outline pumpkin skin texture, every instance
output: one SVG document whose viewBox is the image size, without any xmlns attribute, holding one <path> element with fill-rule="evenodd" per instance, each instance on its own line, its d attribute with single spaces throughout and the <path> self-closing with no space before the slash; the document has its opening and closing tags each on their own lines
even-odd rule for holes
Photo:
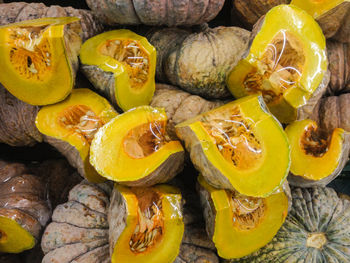
<svg viewBox="0 0 350 263">
<path fill-rule="evenodd" d="M 198 176 L 198 182 L 197 189 L 200 195 L 204 216 L 206 220 L 206 228 L 208 235 L 214 242 L 220 257 L 228 259 L 235 258 L 239 258 L 250 254 L 270 242 L 279 229 L 282 225 L 287 215 L 289 206 L 288 197 L 290 190 L 287 182 L 285 183 L 287 195 L 282 188 L 278 191 L 265 198 L 253 198 L 224 190 L 214 188 L 207 184 L 202 176 Z"/>
<path fill-rule="evenodd" d="M 0 138 L 0 142 L 7 144 L 11 146 L 32 146 L 38 142 L 42 142 L 43 140 L 41 133 L 38 130 L 35 125 L 35 120 L 39 107 L 28 104 L 18 99 L 10 93 L 0 84 L 0 119 L 1 127 Z"/>
<path fill-rule="evenodd" d="M 266 197 L 282 185 L 288 173 L 290 164 L 290 152 L 288 140 L 280 124 L 267 110 L 261 96 L 253 95 L 232 102 L 212 110 L 179 124 L 175 127 L 177 135 L 185 144 L 194 165 L 201 173 L 207 182 L 214 187 L 222 189 L 235 190 L 244 195 L 255 197 Z"/>
<path fill-rule="evenodd" d="M 151 102 L 150 105 L 154 107 L 164 108 L 168 119 L 167 132 L 171 138 L 177 138 L 175 130 L 175 126 L 180 123 L 189 119 L 193 118 L 198 115 L 205 112 L 220 106 L 224 104 L 224 102 L 219 100 L 212 101 L 206 100 L 196 95 L 192 95 L 173 86 L 165 84 L 161 84 L 157 83 L 156 86 L 156 90 Z"/>
<path fill-rule="evenodd" d="M 341 93 L 350 93 L 350 44 L 346 43 L 342 43 L 334 41 L 328 40 L 327 43 L 327 49 L 329 65 L 330 77 L 330 81 L 327 90 L 328 95 L 338 95 Z"/>
<path fill-rule="evenodd" d="M 337 128 L 341 128 L 350 133 L 350 111 L 347 105 L 349 105 L 350 101 L 350 94 L 346 93 L 338 96 L 333 96 L 322 98 L 319 102 L 314 109 L 312 114 L 311 119 L 317 121 L 319 127 L 329 133 L 330 133 Z"/>
<path fill-rule="evenodd" d="M 84 43 L 80 52 L 80 59 L 82 66 L 82 71 L 98 91 L 111 101 L 114 106 L 126 111 L 137 106 L 148 105 L 152 98 L 154 92 L 155 84 L 156 50 L 145 38 L 129 30 L 123 29 L 106 32 L 98 35 L 90 39 Z"/>
<path fill-rule="evenodd" d="M 69 194 L 68 202 L 57 206 L 53 212 L 52 221 L 46 228 L 41 241 L 41 247 L 45 255 L 41 263 L 61 262 L 60 263 L 78 262 L 85 263 L 109 263 L 110 261 L 108 250 L 108 228 L 107 213 L 109 205 L 109 197 L 113 188 L 109 183 L 93 184 L 83 181 L 72 189 Z"/>
<path fill-rule="evenodd" d="M 46 6 L 42 3 L 35 3 L 15 2 L 10 3 L 0 4 L 0 25 L 4 25 L 12 23 L 20 22 L 25 20 L 36 19 L 46 17 L 77 17 L 80 19 L 78 23 L 80 24 L 82 31 L 79 33 L 83 41 L 99 33 L 103 30 L 103 27 L 89 10 L 77 9 L 70 7 L 63 7 L 56 5 Z"/>
<path fill-rule="evenodd" d="M 287 126 L 285 130 L 291 146 L 291 166 L 290 173 L 288 180 L 290 184 L 301 187 L 320 186 L 325 186 L 338 176 L 346 164 L 349 155 L 350 147 L 350 134 L 342 129 L 338 128 L 334 129 L 332 134 L 323 133 L 318 128 L 316 122 L 308 119 L 307 120 L 297 121 Z"/>
<path fill-rule="evenodd" d="M 183 214 L 182 216 L 181 194 L 179 190 L 172 186 L 160 185 L 149 188 L 129 188 L 124 186 L 116 185 L 111 198 L 111 204 L 108 217 L 110 226 L 109 234 L 110 238 L 110 248 L 111 262 L 114 263 L 118 262 L 122 263 L 127 262 L 149 262 L 160 263 L 173 262 L 178 255 L 184 231 Z"/>
<path fill-rule="evenodd" d="M 74 89 L 67 99 L 57 104 L 42 107 L 36 117 L 36 125 L 38 129 L 44 136 L 44 140 L 53 146 L 65 156 L 71 165 L 77 169 L 81 176 L 93 182 L 100 182 L 104 181 L 89 163 L 90 144 L 96 132 L 101 127 L 118 114 L 107 100 L 92 91 L 88 89 Z"/>
<path fill-rule="evenodd" d="M 40 238 L 40 234 L 42 229 L 50 218 L 51 214 L 49 201 L 45 199 L 46 189 L 39 177 L 29 174 L 27 169 L 23 164 L 0 161 L 0 252 L 11 253 L 18 253 L 33 248 Z"/>
<path fill-rule="evenodd" d="M 324 93 L 329 81 L 329 75 L 327 71 L 326 42 L 321 29 L 311 16 L 301 9 L 291 5 L 279 5 L 270 10 L 255 26 L 252 35 L 255 36 L 245 58 L 239 62 L 229 75 L 227 81 L 228 88 L 234 96 L 238 98 L 252 94 L 261 93 L 271 112 L 283 123 L 288 123 L 298 119 L 302 119 L 308 116 L 319 99 Z"/>
<path fill-rule="evenodd" d="M 81 44 L 81 38 L 79 35 L 81 28 L 77 18 L 67 17 L 61 18 L 44 18 L 20 22 L 7 25 L 0 27 L 0 59 L 3 63 L 3 67 L 0 76 L 0 81 L 5 88 L 12 94 L 24 102 L 34 105 L 43 105 L 52 104 L 60 101 L 67 97 L 71 91 L 73 87 L 78 66 L 78 54 Z M 74 22 L 75 26 L 68 26 Z"/>
<path fill-rule="evenodd" d="M 97 1 L 91 0 L 86 0 L 88 5 L 102 22 L 109 25 L 126 24 L 162 25 L 171 26 L 188 26 L 200 24 L 210 21 L 217 15 L 223 6 L 225 1 L 223 0 L 202 0 L 198 1 L 168 0 L 160 0 L 154 1 L 136 0 L 132 1 L 126 0 L 101 0 Z"/>
<path fill-rule="evenodd" d="M 165 183 L 171 179 L 182 170 L 184 159 L 184 150 L 181 144 L 178 140 L 171 140 L 168 136 L 166 132 L 167 117 L 164 110 L 159 108 L 153 108 L 149 106 L 141 106 L 128 111 L 116 117 L 98 131 L 95 136 L 91 144 L 90 162 L 95 168 L 101 176 L 118 183 L 130 186 L 151 186 L 158 183 Z"/>
<path fill-rule="evenodd" d="M 200 32 L 190 34 L 183 30 L 171 29 L 164 29 L 153 32 L 148 35 L 148 39 L 156 48 L 159 55 L 159 60 L 157 66 L 157 78 L 161 80 L 165 79 L 172 84 L 179 87 L 192 94 L 199 95 L 206 98 L 222 98 L 230 96 L 225 83 L 228 74 L 241 58 L 248 45 L 250 32 L 244 29 L 236 27 L 218 27 L 211 29 L 207 25 L 203 25 Z M 163 71 L 164 76 L 159 78 Z M 173 41 L 174 37 L 177 40 Z"/>
<path fill-rule="evenodd" d="M 349 19 L 350 13 L 350 2 L 346 0 L 323 0 L 319 1 L 311 0 L 292 0 L 291 4 L 299 7 L 303 9 L 313 16 L 320 25 L 326 37 L 327 38 L 331 38 L 340 42 L 346 43 L 350 43 L 350 23 Z"/>
<path fill-rule="evenodd" d="M 233 19 L 237 16 L 241 22 L 242 21 L 246 26 L 252 27 L 259 19 L 261 17 L 267 13 L 272 7 L 282 4 L 287 4 L 291 1 L 289 0 L 271 0 L 267 1 L 263 0 L 232 0 L 233 4 L 231 12 L 232 18 Z"/>
<path fill-rule="evenodd" d="M 338 262 L 349 262 L 350 256 L 348 245 L 349 241 L 349 234 L 348 225 L 350 213 L 350 203 L 348 200 L 338 197 L 337 193 L 331 188 L 314 187 L 312 188 L 298 188 L 292 189 L 293 204 L 284 224 L 270 243 L 256 252 L 247 257 L 237 260 L 225 261 L 227 262 L 254 263 L 273 262 L 280 263 L 284 262 L 297 263 L 304 263 L 315 262 L 319 263 Z"/>
</svg>

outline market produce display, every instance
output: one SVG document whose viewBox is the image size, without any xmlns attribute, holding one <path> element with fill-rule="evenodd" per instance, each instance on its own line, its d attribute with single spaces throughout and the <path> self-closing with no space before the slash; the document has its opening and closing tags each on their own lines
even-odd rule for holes
<svg viewBox="0 0 350 263">
<path fill-rule="evenodd" d="M 290 184 L 303 187 L 308 187 L 316 185 L 324 186 L 333 180 L 341 171 L 344 167 L 348 159 L 350 148 L 350 133 L 340 128 L 335 128 L 331 134 L 323 131 L 319 129 L 316 122 L 308 119 L 294 122 L 286 127 L 286 131 L 291 147 L 291 159 L 290 176 L 287 178 Z"/>
<path fill-rule="evenodd" d="M 18 253 L 33 248 L 40 239 L 41 231 L 51 217 L 50 203 L 46 198 L 46 190 L 45 186 L 38 176 L 29 174 L 25 165 L 18 163 L 9 163 L 4 161 L 0 161 L 0 253 Z"/>
<path fill-rule="evenodd" d="M 129 30 L 122 29 L 105 32 L 90 39 L 84 43 L 80 52 L 81 69 L 90 81 L 92 82 L 96 89 L 109 99 L 115 107 L 118 107 L 125 111 L 138 106 L 149 104 L 154 92 L 155 84 L 154 78 L 156 63 L 156 52 L 154 47 L 150 45 L 147 39 L 136 34 Z"/>
<path fill-rule="evenodd" d="M 350 196 L 348 184 L 350 148 L 350 0 L 117 0 L 57 1 L 30 3 L 0 0 L 0 263 L 11 263 L 235 263 L 343 263 L 350 262 Z"/>
</svg>

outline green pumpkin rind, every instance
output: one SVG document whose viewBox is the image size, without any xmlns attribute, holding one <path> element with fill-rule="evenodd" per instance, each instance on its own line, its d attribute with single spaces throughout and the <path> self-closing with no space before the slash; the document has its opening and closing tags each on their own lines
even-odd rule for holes
<svg viewBox="0 0 350 263">
<path fill-rule="evenodd" d="M 261 249 L 246 257 L 237 260 L 223 261 L 232 263 L 236 262 L 243 263 L 264 263 L 269 262 L 280 263 L 284 262 L 293 263 L 311 263 L 350 262 L 350 229 L 349 225 L 350 219 L 350 201 L 338 196 L 336 192 L 330 188 L 315 187 L 311 188 L 294 188 L 292 192 L 293 200 L 292 208 L 284 224 L 272 241 Z M 318 241 L 325 241 L 325 243 L 321 242 L 311 242 L 311 237 L 323 233 L 326 240 L 318 239 Z"/>
</svg>

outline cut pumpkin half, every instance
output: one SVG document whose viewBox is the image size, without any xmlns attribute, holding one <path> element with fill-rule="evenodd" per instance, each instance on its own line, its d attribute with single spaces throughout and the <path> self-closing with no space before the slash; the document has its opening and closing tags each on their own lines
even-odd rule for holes
<svg viewBox="0 0 350 263">
<path fill-rule="evenodd" d="M 327 72 L 326 41 L 321 29 L 315 20 L 303 10 L 297 7 L 288 5 L 280 5 L 270 10 L 257 28 L 258 32 L 255 37 L 250 48 L 249 53 L 231 72 L 227 80 L 227 84 L 231 92 L 237 99 L 252 94 L 261 93 L 271 112 L 283 123 L 288 123 L 298 118 L 299 110 L 310 101 L 313 96 L 321 96 L 326 87 L 328 78 Z"/>
<path fill-rule="evenodd" d="M 81 30 L 78 18 L 70 17 L 64 17 L 60 18 L 44 18 L 20 22 L 0 27 L 0 60 L 2 64 L 0 75 L 0 81 L 7 90 L 22 101 L 35 105 L 43 105 L 52 104 L 60 101 L 67 97 L 73 88 L 76 72 L 78 68 L 78 55 L 81 44 L 81 39 L 77 31 L 77 27 Z M 72 23 L 75 23 L 73 31 L 69 26 Z"/>
<path fill-rule="evenodd" d="M 215 187 L 238 191 L 242 194 L 257 197 L 265 197 L 277 189 L 284 181 L 289 171 L 290 159 L 290 152 L 287 138 L 279 122 L 266 110 L 266 106 L 261 96 L 253 95 L 235 101 L 200 115 L 177 125 L 176 130 L 178 137 L 184 141 L 193 163 L 208 182 Z"/>
<path fill-rule="evenodd" d="M 172 141 L 168 136 L 166 132 L 167 117 L 164 110 L 159 108 L 153 108 L 149 106 L 140 106 L 118 116 L 105 126 L 98 131 L 91 145 L 91 151 L 90 162 L 102 176 L 119 183 L 131 186 L 150 186 L 158 183 L 162 183 L 166 182 L 175 176 L 182 168 L 184 160 L 184 149 L 179 141 Z"/>
<path fill-rule="evenodd" d="M 239 258 L 248 255 L 262 247 L 271 241 L 282 225 L 288 213 L 288 196 L 282 188 L 265 198 L 256 198 L 242 195 L 235 191 L 230 191 L 217 189 L 207 184 L 203 177 L 199 175 L 198 179 L 201 202 L 204 207 L 207 232 L 212 239 L 218 251 L 219 256 L 226 259 Z M 287 187 L 286 191 L 290 190 Z"/>
<path fill-rule="evenodd" d="M 98 90 L 104 94 L 113 104 L 125 111 L 138 106 L 150 104 L 155 88 L 155 77 L 156 55 L 156 50 L 145 38 L 125 29 L 121 29 L 103 33 L 87 40 L 83 45 L 80 54 L 80 60 L 82 64 L 82 70 L 95 87 Z"/>
<path fill-rule="evenodd" d="M 291 184 L 302 187 L 309 187 L 315 185 L 325 186 L 339 174 L 344 167 L 348 159 L 350 146 L 349 141 L 350 137 L 349 133 L 339 128 L 334 129 L 331 135 L 319 129 L 315 121 L 309 120 L 303 120 L 301 121 L 297 121 L 287 126 L 286 131 L 291 147 L 291 165 L 289 181 Z"/>
<path fill-rule="evenodd" d="M 112 263 L 135 263 L 139 262 L 168 263 L 174 262 L 179 252 L 180 247 L 184 231 L 184 226 L 182 212 L 182 199 L 180 191 L 172 186 L 160 185 L 148 188 L 131 188 L 124 186 L 116 185 L 113 193 L 109 212 L 110 236 L 110 254 Z"/>
<path fill-rule="evenodd" d="M 79 173 L 90 181 L 95 182 L 99 182 L 103 180 L 89 163 L 89 159 L 90 145 L 93 138 L 97 131 L 105 124 L 118 114 L 107 100 L 92 91 L 88 89 L 74 89 L 69 97 L 65 100 L 57 104 L 43 107 L 39 112 L 36 119 L 36 125 L 39 131 L 45 135 L 45 140 L 58 149 L 62 154 L 66 156 L 71 165 L 78 169 Z"/>
</svg>

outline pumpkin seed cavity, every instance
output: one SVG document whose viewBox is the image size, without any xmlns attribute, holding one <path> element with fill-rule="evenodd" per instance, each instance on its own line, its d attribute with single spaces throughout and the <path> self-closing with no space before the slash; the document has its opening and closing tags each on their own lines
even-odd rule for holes
<svg viewBox="0 0 350 263">
<path fill-rule="evenodd" d="M 311 155 L 315 157 L 321 157 L 328 151 L 330 143 L 330 139 L 327 138 L 332 136 L 328 136 L 325 132 L 321 131 L 315 127 L 314 126 L 310 126 L 305 129 L 305 130 L 302 136 L 301 142 L 303 150 L 307 155 Z"/>
<path fill-rule="evenodd" d="M 24 78 L 38 81 L 42 81 L 45 79 L 45 75 L 52 69 L 52 61 L 50 49 L 50 44 L 47 38 L 43 36 L 48 26 L 42 26 L 40 27 L 18 27 L 9 29 L 9 37 L 8 44 L 11 48 L 9 55 L 11 63 L 13 64 L 15 70 Z"/>
<path fill-rule="evenodd" d="M 116 39 L 112 40 L 108 40 L 101 46 L 99 50 L 101 54 L 111 57 L 117 60 L 122 63 L 126 68 L 129 75 L 131 87 L 135 89 L 140 89 L 147 82 L 149 69 L 149 57 L 147 53 L 143 47 L 137 41 L 125 39 Z"/>
<path fill-rule="evenodd" d="M 139 158 L 143 158 L 148 156 L 154 152 L 158 151 L 163 145 L 167 143 L 170 139 L 166 133 L 165 128 L 165 122 L 148 122 L 150 123 L 145 123 L 138 126 L 130 130 L 124 139 L 123 144 L 124 150 L 130 157 L 138 159 Z"/>
<path fill-rule="evenodd" d="M 254 94 L 261 92 L 264 99 L 267 104 L 278 102 L 282 97 L 285 91 L 292 87 L 299 81 L 305 60 L 302 46 L 299 40 L 291 34 L 283 30 L 282 29 L 274 38 L 267 48 L 264 54 L 258 61 L 252 72 L 247 75 L 244 81 L 244 85 L 249 94 Z"/>
<path fill-rule="evenodd" d="M 213 139 L 218 149 L 222 155 L 227 161 L 232 163 L 239 169 L 249 169 L 257 160 L 261 158 L 262 154 L 261 144 L 257 138 L 255 137 L 253 127 L 254 123 L 248 119 L 243 117 L 238 107 L 234 107 L 230 112 L 217 112 L 208 116 L 204 116 L 201 121 L 202 121 L 204 127 Z"/>
<path fill-rule="evenodd" d="M 75 105 L 67 108 L 62 111 L 58 118 L 58 121 L 61 126 L 66 128 L 72 131 L 80 134 L 86 139 L 88 143 L 92 143 L 91 142 L 94 136 L 98 129 L 104 125 L 103 121 L 93 112 L 91 108 L 85 105 Z"/>
<path fill-rule="evenodd" d="M 233 224 L 241 230 L 248 230 L 256 228 L 261 221 L 264 215 L 265 210 L 265 206 L 264 202 L 262 198 L 258 198 L 245 196 L 235 191 L 233 192 L 227 192 L 230 197 L 230 205 L 233 212 Z"/>
<path fill-rule="evenodd" d="M 148 249 L 156 244 L 162 238 L 164 223 L 164 218 L 162 210 L 162 197 L 156 192 L 151 189 L 143 188 L 133 188 L 132 190 L 136 196 L 138 201 L 138 222 L 131 237 L 129 242 L 130 250 L 134 253 L 140 253 L 144 252 Z"/>
</svg>

